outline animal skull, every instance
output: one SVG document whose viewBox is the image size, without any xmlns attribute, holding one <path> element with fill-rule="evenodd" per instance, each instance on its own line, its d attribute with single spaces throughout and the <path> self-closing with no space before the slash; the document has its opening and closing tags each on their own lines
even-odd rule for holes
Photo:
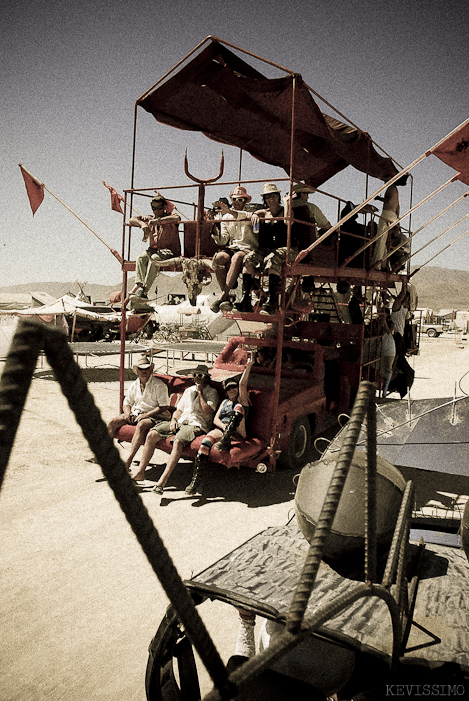
<svg viewBox="0 0 469 701">
<path fill-rule="evenodd" d="M 182 262 L 183 275 L 182 280 L 187 287 L 189 300 L 192 306 L 195 306 L 197 301 L 197 296 L 201 293 L 202 287 L 209 284 L 212 278 L 210 269 L 206 261 L 195 259 L 184 259 Z"/>
</svg>

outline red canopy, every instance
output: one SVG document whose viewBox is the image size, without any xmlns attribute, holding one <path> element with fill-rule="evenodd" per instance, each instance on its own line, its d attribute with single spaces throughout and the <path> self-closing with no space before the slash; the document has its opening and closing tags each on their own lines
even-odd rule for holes
<svg viewBox="0 0 469 701">
<path fill-rule="evenodd" d="M 295 97 L 295 145 L 293 157 L 293 175 L 295 180 L 303 180 L 310 186 L 317 187 L 349 165 L 378 179 L 386 180 L 398 172 L 390 159 L 379 155 L 374 148 L 369 135 L 322 113 L 299 74 L 269 80 L 217 41 L 212 41 L 208 46 L 176 73 L 136 101 L 158 121 L 180 129 L 200 131 L 213 140 L 242 148 L 261 161 L 281 167 L 289 174 L 293 89 Z"/>
</svg>

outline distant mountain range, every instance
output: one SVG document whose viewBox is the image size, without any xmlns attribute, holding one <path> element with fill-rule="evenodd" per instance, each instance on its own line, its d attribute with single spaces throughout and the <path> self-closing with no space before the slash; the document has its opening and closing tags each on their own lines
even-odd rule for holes
<svg viewBox="0 0 469 701">
<path fill-rule="evenodd" d="M 416 274 L 412 279 L 417 291 L 419 299 L 419 307 L 428 307 L 436 311 L 443 309 L 456 309 L 465 310 L 469 309 L 469 271 L 456 270 L 437 267 L 425 267 Z M 37 282 L 5 287 L 0 287 L 0 293 L 18 293 L 45 292 L 56 298 L 68 293 L 76 294 L 81 290 L 76 282 L 63 283 L 55 282 Z M 165 302 L 169 293 L 183 294 L 187 292 L 180 276 L 171 276 L 160 274 L 158 281 L 158 301 Z M 110 293 L 121 288 L 121 282 L 116 279 L 116 284 L 111 286 L 87 283 L 84 289 L 85 293 L 90 296 L 94 302 L 108 302 Z M 214 274 L 212 283 L 204 288 L 203 292 L 209 294 L 218 292 L 218 287 Z M 129 280 L 129 290 L 134 281 Z"/>
<path fill-rule="evenodd" d="M 59 298 L 65 294 L 77 295 L 80 291 L 80 287 L 77 282 L 35 282 L 11 286 L 0 287 L 0 294 L 4 293 L 13 294 L 25 294 L 35 292 L 44 292 L 55 298 Z M 158 302 L 162 303 L 166 302 L 169 294 L 187 294 L 187 289 L 182 281 L 181 276 L 171 276 L 161 273 L 157 279 L 158 291 L 157 296 Z M 97 284 L 87 283 L 83 288 L 84 293 L 91 298 L 94 303 L 101 302 L 109 303 L 110 295 L 112 292 L 120 290 L 122 286 L 122 281 L 117 280 L 116 284 L 109 286 Z M 203 288 L 203 294 L 217 293 L 219 290 L 214 273 L 211 284 Z M 134 278 L 129 278 L 128 283 L 129 291 L 134 283 Z"/>
</svg>

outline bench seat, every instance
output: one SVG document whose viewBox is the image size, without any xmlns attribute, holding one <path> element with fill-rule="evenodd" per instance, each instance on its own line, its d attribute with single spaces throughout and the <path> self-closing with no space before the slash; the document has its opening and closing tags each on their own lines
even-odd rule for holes
<svg viewBox="0 0 469 701">
<path fill-rule="evenodd" d="M 220 452 L 213 447 L 210 452 L 210 462 L 223 465 L 227 468 L 245 466 L 256 469 L 258 463 L 266 457 L 270 433 L 270 423 L 272 414 L 270 404 L 272 397 L 272 392 L 263 390 L 262 394 L 258 389 L 249 389 L 250 413 L 248 419 L 249 437 L 244 440 L 233 440 L 230 451 Z M 157 373 L 155 376 L 167 383 L 171 406 L 175 409 L 177 403 L 185 388 L 192 385 L 192 379 L 185 377 L 176 377 Z M 116 432 L 115 438 L 120 442 L 131 442 L 136 426 L 125 425 Z M 184 447 L 182 457 L 194 459 L 200 446 L 204 436 L 202 435 L 193 440 L 190 445 Z M 157 448 L 170 454 L 172 447 L 171 440 L 167 438 L 158 443 Z M 211 385 L 216 388 L 221 399 L 226 395 L 219 382 L 211 380 Z"/>
</svg>

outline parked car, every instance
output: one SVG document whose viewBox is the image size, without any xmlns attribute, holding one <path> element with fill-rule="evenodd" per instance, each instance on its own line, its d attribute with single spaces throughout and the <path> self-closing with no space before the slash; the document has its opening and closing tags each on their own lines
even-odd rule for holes
<svg viewBox="0 0 469 701">
<path fill-rule="evenodd" d="M 420 334 L 427 334 L 427 336 L 431 338 L 435 338 L 441 335 L 445 331 L 445 327 L 441 324 L 437 323 L 422 323 L 420 326 Z"/>
</svg>

